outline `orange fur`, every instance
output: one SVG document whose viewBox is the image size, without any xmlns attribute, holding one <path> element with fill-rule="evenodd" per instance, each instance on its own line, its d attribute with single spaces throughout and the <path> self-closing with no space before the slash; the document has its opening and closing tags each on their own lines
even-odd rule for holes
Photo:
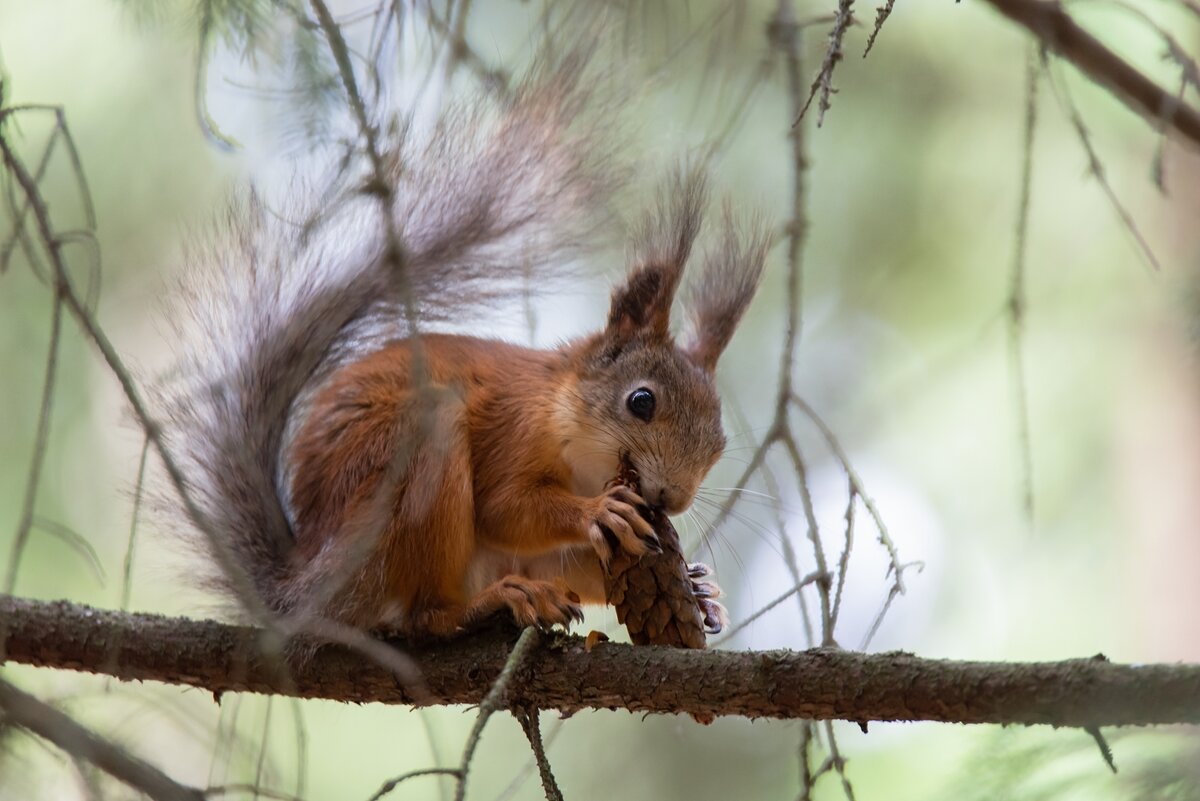
<svg viewBox="0 0 1200 801">
<path fill-rule="evenodd" d="M 572 471 L 558 452 L 563 436 L 548 409 L 573 374 L 571 362 L 562 352 L 531 350 L 497 342 L 451 336 L 429 336 L 420 340 L 427 381 L 414 387 L 411 342 L 397 342 L 339 371 L 317 396 L 290 454 L 295 468 L 292 494 L 296 515 L 297 561 L 300 574 L 323 550 L 358 554 L 358 565 L 348 558 L 320 579 L 338 585 L 333 592 L 351 623 L 378 626 L 381 611 L 395 604 L 404 609 L 403 628 L 444 634 L 507 605 L 524 622 L 567 623 L 578 611 L 568 592 L 603 603 L 600 564 L 588 542 L 596 502 L 572 493 Z M 571 562 L 570 572 L 549 567 L 557 561 Z"/>
</svg>

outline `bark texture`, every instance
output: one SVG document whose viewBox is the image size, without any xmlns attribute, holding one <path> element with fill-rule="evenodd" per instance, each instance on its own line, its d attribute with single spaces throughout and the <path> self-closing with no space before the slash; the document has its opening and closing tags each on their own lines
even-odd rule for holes
<svg viewBox="0 0 1200 801">
<path fill-rule="evenodd" d="M 990 663 L 924 659 L 905 653 L 864 654 L 833 649 L 752 652 L 708 651 L 602 643 L 587 651 L 580 636 L 548 636 L 511 679 L 505 704 L 570 712 L 588 708 L 625 709 L 632 712 L 680 713 L 786 718 L 1024 724 L 1088 727 L 1200 722 L 1200 665 L 1120 665 L 1099 657 L 1044 663 Z M 396 643 L 422 670 L 423 688 L 402 687 L 388 670 L 339 646 L 324 647 L 303 664 L 286 669 L 265 645 L 262 631 L 210 622 L 101 611 L 64 602 L 47 603 L 0 596 L 0 622 L 6 661 L 111 675 L 126 680 L 153 680 L 205 688 L 216 694 L 233 691 L 392 704 L 479 704 L 501 671 L 518 633 L 513 628 L 499 628 L 443 643 Z"/>
</svg>

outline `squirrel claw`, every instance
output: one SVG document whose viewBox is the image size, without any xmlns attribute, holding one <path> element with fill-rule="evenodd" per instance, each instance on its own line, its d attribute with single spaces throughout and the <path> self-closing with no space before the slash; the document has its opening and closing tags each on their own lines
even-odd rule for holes
<svg viewBox="0 0 1200 801">
<path fill-rule="evenodd" d="M 703 617 L 705 632 L 710 635 L 719 634 L 728 623 L 728 615 L 723 605 L 713 600 L 701 599 L 699 604 Z"/>
<path fill-rule="evenodd" d="M 706 633 L 712 635 L 720 633 L 730 622 L 724 606 L 716 600 L 724 595 L 723 591 L 715 581 L 705 579 L 713 573 L 708 566 L 702 563 L 694 563 L 687 566 L 693 592 L 701 612 Z"/>
<path fill-rule="evenodd" d="M 688 566 L 688 574 L 692 589 L 697 598 L 719 598 L 725 594 L 716 582 L 707 578 L 713 574 L 709 567 L 701 563 L 695 563 Z"/>
<path fill-rule="evenodd" d="M 661 553 L 662 547 L 652 526 L 638 510 L 646 502 L 628 487 L 618 485 L 609 489 L 602 495 L 590 502 L 588 514 L 588 536 L 602 563 L 606 565 L 617 547 L 638 558 L 648 552 Z"/>
<path fill-rule="evenodd" d="M 556 625 L 567 627 L 573 622 L 581 622 L 583 617 L 582 607 L 569 597 L 566 591 L 555 583 L 516 576 L 509 576 L 496 583 L 494 590 L 500 601 L 510 609 L 514 619 L 520 625 L 548 629 Z"/>
</svg>

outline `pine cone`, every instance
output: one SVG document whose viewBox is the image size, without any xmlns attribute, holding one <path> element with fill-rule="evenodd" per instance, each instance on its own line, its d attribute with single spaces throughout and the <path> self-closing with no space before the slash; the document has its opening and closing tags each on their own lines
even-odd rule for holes
<svg viewBox="0 0 1200 801">
<path fill-rule="evenodd" d="M 618 621 L 625 625 L 633 643 L 640 645 L 651 644 L 697 649 L 706 649 L 706 633 L 719 633 L 725 619 L 724 608 L 714 600 L 720 592 L 714 583 L 701 581 L 709 572 L 705 565 L 688 565 L 683 555 L 678 535 L 668 516 L 658 509 L 640 510 L 656 532 L 662 548 L 662 553 L 647 553 L 639 558 L 615 547 L 605 579 L 607 599 L 616 609 Z M 631 466 L 625 465 L 618 476 L 608 485 L 624 484 L 640 494 L 639 478 Z"/>
</svg>

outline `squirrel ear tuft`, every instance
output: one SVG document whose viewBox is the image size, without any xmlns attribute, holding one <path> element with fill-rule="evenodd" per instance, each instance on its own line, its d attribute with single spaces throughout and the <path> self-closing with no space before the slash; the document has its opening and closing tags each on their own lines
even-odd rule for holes
<svg viewBox="0 0 1200 801">
<path fill-rule="evenodd" d="M 666 339 L 669 335 L 670 310 L 682 270 L 682 265 L 662 265 L 652 264 L 639 267 L 632 272 L 624 285 L 614 291 L 605 335 L 614 342 L 623 343 L 642 333 L 647 333 L 656 339 Z"/>
<path fill-rule="evenodd" d="M 693 337 L 685 349 L 692 361 L 709 373 L 714 372 L 720 355 L 727 346 L 759 285 L 771 237 L 763 221 L 755 219 L 741 226 L 735 218 L 730 205 L 726 203 L 723 210 L 723 225 L 719 245 L 705 253 L 705 266 L 701 277 L 691 288 L 689 295 L 690 314 L 693 326 Z"/>
<path fill-rule="evenodd" d="M 643 218 L 634 231 L 632 267 L 625 284 L 614 291 L 606 333 L 612 339 L 622 342 L 640 333 L 647 333 L 658 340 L 669 337 L 670 309 L 684 269 L 701 224 L 707 193 L 705 176 L 697 166 L 686 168 L 678 167 L 670 175 L 659 192 L 656 204 Z"/>
</svg>

